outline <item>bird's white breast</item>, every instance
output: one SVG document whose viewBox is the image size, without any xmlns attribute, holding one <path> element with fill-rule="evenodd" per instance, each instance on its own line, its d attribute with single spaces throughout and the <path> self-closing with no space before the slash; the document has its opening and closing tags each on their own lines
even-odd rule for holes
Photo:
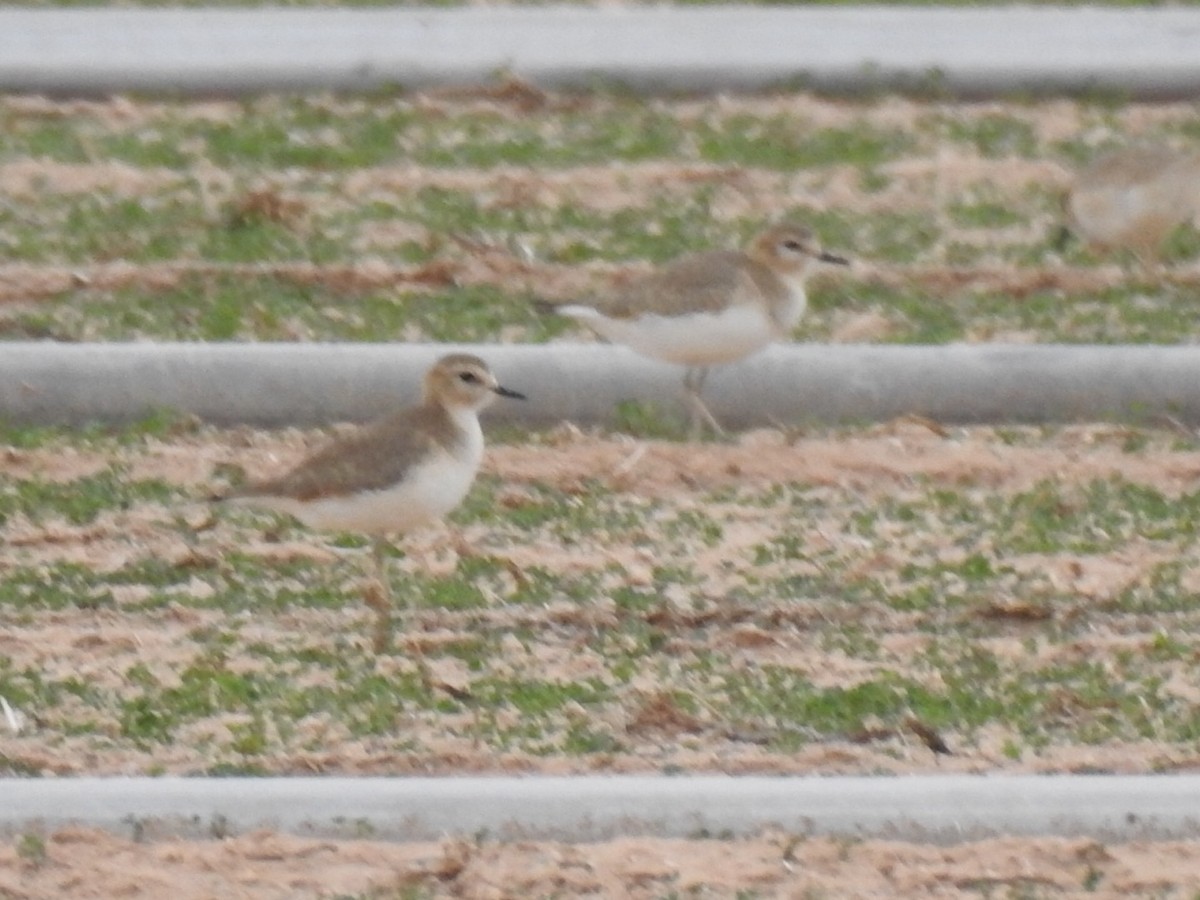
<svg viewBox="0 0 1200 900">
<path fill-rule="evenodd" d="M 807 305 L 807 297 L 805 287 L 806 273 L 802 273 L 792 276 L 781 276 L 787 290 L 787 298 L 775 308 L 775 317 L 780 326 L 783 333 L 776 336 L 782 338 L 793 330 L 805 313 Z"/>
</svg>

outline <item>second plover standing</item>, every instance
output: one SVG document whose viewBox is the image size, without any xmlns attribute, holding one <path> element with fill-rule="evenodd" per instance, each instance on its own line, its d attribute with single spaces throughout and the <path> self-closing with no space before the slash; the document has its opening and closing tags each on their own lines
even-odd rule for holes
<svg viewBox="0 0 1200 900">
<path fill-rule="evenodd" d="M 823 250 L 813 232 L 807 227 L 786 223 L 773 226 L 758 234 L 744 250 L 702 252 L 681 257 L 634 281 L 614 293 L 594 300 L 553 305 L 555 312 L 582 322 L 607 340 L 625 344 L 642 355 L 687 367 L 683 382 L 690 411 L 693 437 L 705 421 L 717 434 L 724 431 L 699 396 L 711 366 L 740 360 L 789 335 L 806 309 L 805 281 L 816 264 L 849 265 L 846 259 Z"/>
</svg>

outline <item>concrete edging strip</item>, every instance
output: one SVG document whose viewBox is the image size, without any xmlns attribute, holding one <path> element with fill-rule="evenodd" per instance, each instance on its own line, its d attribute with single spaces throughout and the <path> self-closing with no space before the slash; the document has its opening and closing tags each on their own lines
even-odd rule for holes
<svg viewBox="0 0 1200 900">
<path fill-rule="evenodd" d="M 611 422 L 621 401 L 644 401 L 667 411 L 681 410 L 682 368 L 643 359 L 626 348 L 595 343 L 534 345 L 183 343 L 73 344 L 10 342 L 0 351 L 0 419 L 12 425 L 134 421 L 158 409 L 193 414 L 211 423 L 277 426 L 365 420 L 398 404 L 414 402 L 423 371 L 440 355 L 455 348 L 481 354 L 504 382 L 530 395 L 528 403 L 498 403 L 487 414 L 488 420 L 537 426 L 570 420 L 581 424 Z M 913 346 L 778 344 L 744 362 L 715 369 L 704 392 L 707 405 L 725 424 L 737 428 L 801 422 L 859 423 L 916 413 L 946 423 L 1060 422 L 1109 420 L 1200 425 L 1200 346 L 978 345 Z"/>
<path fill-rule="evenodd" d="M 486 83 L 505 70 L 549 88 L 586 87 L 605 80 L 648 92 L 757 89 L 784 84 L 851 92 L 921 86 L 966 95 L 1102 90 L 1137 98 L 1191 96 L 1200 86 L 1200 10 L 1185 6 L 1143 9 L 1060 7 L 905 8 L 879 4 L 841 7 L 595 7 L 573 6 L 355 9 L 0 9 L 0 90 L 84 94 L 117 92 L 236 93 L 275 90 L 368 90 L 395 85 L 410 88 Z"/>
<path fill-rule="evenodd" d="M 704 775 L 675 777 L 641 776 L 385 778 L 304 777 L 300 778 L 97 778 L 5 779 L 0 782 L 0 832 L 81 824 L 140 837 L 203 837 L 267 827 L 298 834 L 401 840 L 431 840 L 448 833 L 488 835 L 500 839 L 541 838 L 574 841 L 600 840 L 623 834 L 671 837 L 745 835 L 773 826 L 797 834 L 846 835 L 948 843 L 999 835 L 1090 836 L 1101 840 L 1182 839 L 1200 836 L 1200 776 L 1015 776 L 781 777 Z"/>
</svg>

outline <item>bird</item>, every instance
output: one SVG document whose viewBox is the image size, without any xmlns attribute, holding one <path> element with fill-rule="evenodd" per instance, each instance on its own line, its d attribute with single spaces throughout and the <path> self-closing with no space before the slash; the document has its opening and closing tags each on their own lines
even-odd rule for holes
<svg viewBox="0 0 1200 900">
<path fill-rule="evenodd" d="M 212 499 L 231 505 L 255 507 L 289 515 L 310 528 L 323 531 L 360 533 L 372 538 L 375 570 L 381 595 L 366 600 L 377 613 L 374 641 L 376 652 L 383 652 L 390 642 L 392 606 L 386 563 L 389 536 L 403 535 L 441 519 L 464 499 L 478 472 L 485 448 L 478 414 L 498 396 L 524 400 L 526 395 L 500 385 L 483 360 L 471 354 L 454 353 L 441 357 L 424 375 L 421 403 L 386 415 L 353 432 L 331 440 L 285 473 L 252 482 Z"/>
<path fill-rule="evenodd" d="M 1067 224 L 1059 235 L 1059 247 L 1072 230 L 1094 247 L 1101 249 L 1129 248 L 1147 271 L 1156 271 L 1163 241 L 1176 227 L 1200 213 L 1200 153 L 1183 151 L 1161 144 L 1135 144 L 1104 154 L 1079 171 L 1063 199 L 1064 213 Z"/>
<path fill-rule="evenodd" d="M 789 335 L 806 309 L 805 281 L 817 263 L 848 266 L 849 260 L 822 249 L 813 231 L 804 225 L 786 222 L 772 225 L 755 236 L 744 250 L 713 250 L 682 256 L 610 293 L 586 302 L 542 303 L 541 307 L 581 322 L 609 341 L 624 344 L 643 356 L 686 367 L 683 385 L 691 420 L 691 437 L 697 437 L 704 423 L 720 436 L 725 432 L 700 397 L 711 366 L 740 360 Z"/>
</svg>

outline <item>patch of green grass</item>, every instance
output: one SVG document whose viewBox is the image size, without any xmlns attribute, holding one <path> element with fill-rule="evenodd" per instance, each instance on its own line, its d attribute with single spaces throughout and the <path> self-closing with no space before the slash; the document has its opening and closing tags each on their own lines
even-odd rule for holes
<svg viewBox="0 0 1200 900">
<path fill-rule="evenodd" d="M 59 251 L 63 258 L 72 262 L 118 260 L 134 258 L 150 261 L 176 258 L 187 253 L 186 234 L 195 229 L 200 213 L 198 208 L 185 206 L 170 195 L 161 200 L 153 195 L 143 198 L 115 197 L 94 193 L 76 199 L 66 210 L 62 228 L 64 240 Z"/>
<path fill-rule="evenodd" d="M 894 324 L 882 342 L 904 344 L 941 344 L 961 340 L 967 335 L 1010 331 L 1036 334 L 1048 341 L 1067 343 L 1179 343 L 1179 335 L 1187 333 L 1187 290 L 1169 286 L 1150 292 L 1119 288 L 1100 290 L 1086 300 L 1068 300 L 1058 291 L 1036 291 L 1016 298 L 1009 294 L 974 291 L 947 297 L 932 295 L 918 287 L 894 288 L 876 284 L 851 283 L 842 279 L 825 281 L 810 292 L 811 314 L 800 327 L 807 339 L 821 341 L 829 335 L 835 311 L 875 310 Z"/>
<path fill-rule="evenodd" d="M 951 140 L 968 144 L 985 157 L 1034 156 L 1037 151 L 1037 142 L 1031 125 L 1014 114 L 992 113 L 971 119 L 947 117 L 941 123 L 945 136 Z"/>
<path fill-rule="evenodd" d="M 831 736 L 848 734 L 869 719 L 894 720 L 910 710 L 935 725 L 950 717 L 947 702 L 923 687 L 906 679 L 886 673 L 848 688 L 817 688 L 796 671 L 767 665 L 753 676 L 729 673 L 720 680 L 721 697 L 732 715 L 734 711 L 775 723 L 797 725 L 814 733 Z M 789 729 L 779 731 L 781 741 L 788 742 L 798 733 Z"/>
<path fill-rule="evenodd" d="M 676 155 L 685 132 L 674 118 L 639 102 L 608 102 L 583 114 L 569 114 L 550 122 L 534 118 L 527 122 L 518 122 L 485 113 L 457 119 L 412 147 L 413 158 L 426 165 L 487 167 L 502 165 L 529 165 L 554 168 L 570 165 L 600 164 L 616 160 L 632 162 Z"/>
<path fill-rule="evenodd" d="M 1153 540 L 1185 540 L 1196 533 L 1199 494 L 1169 500 L 1156 490 L 1117 479 L 1092 481 L 1082 493 L 1070 490 L 1048 480 L 1017 496 L 993 501 L 1000 516 L 996 536 L 1000 552 L 1037 553 L 1066 551 L 1084 553 L 1104 551 L 1135 536 Z"/>
<path fill-rule="evenodd" d="M 0 419 L 0 444 L 14 452 L 39 449 L 71 443 L 78 444 L 86 444 L 89 438 L 97 433 L 100 429 L 66 429 L 56 426 L 17 424 Z"/>
<path fill-rule="evenodd" d="M 327 103 L 319 98 L 293 97 L 250 100 L 245 103 L 246 114 L 231 121 L 215 123 L 194 135 L 204 141 L 205 155 L 221 166 L 252 166 L 266 168 L 294 168 L 323 170 L 365 167 L 394 161 L 403 155 L 403 147 L 409 130 L 419 124 L 411 108 L 386 104 L 368 110 L 357 106 L 358 115 L 335 115 Z"/>
<path fill-rule="evenodd" d="M 681 383 L 681 398 L 678 409 L 665 410 L 650 402 L 633 399 L 618 402 L 615 411 L 614 429 L 619 432 L 634 434 L 646 439 L 682 440 L 688 435 L 689 426 L 683 408 L 683 396 Z"/>
<path fill-rule="evenodd" d="M 177 684 L 165 684 L 147 670 L 130 670 L 126 678 L 137 687 L 119 702 L 121 735 L 141 745 L 171 742 L 180 727 L 221 714 L 222 718 L 241 715 L 219 740 L 219 746 L 238 757 L 262 755 L 272 747 L 274 733 L 308 716 L 322 715 L 334 718 L 353 736 L 393 733 L 407 703 L 424 696 L 417 675 L 389 677 L 374 673 L 359 660 L 341 660 L 329 674 L 336 677 L 331 687 L 297 685 L 283 671 L 247 672 L 231 668 L 225 653 L 200 655 L 180 671 Z"/>
<path fill-rule="evenodd" d="M 620 533 L 642 526 L 651 507 L 649 502 L 641 504 L 641 508 L 632 508 L 624 497 L 597 480 L 581 483 L 577 491 L 568 494 L 548 485 L 530 484 L 528 498 L 506 510 L 503 519 L 504 528 L 524 532 L 546 527 L 567 545 L 591 537 L 599 537 L 607 532 Z M 495 519 L 494 511 L 486 493 L 473 492 L 455 515 L 460 521 L 472 521 L 478 518 L 486 521 Z"/>
<path fill-rule="evenodd" d="M 763 119 L 745 115 L 734 115 L 722 119 L 715 125 L 708 121 L 702 122 L 695 135 L 701 157 L 707 161 L 789 171 L 833 164 L 849 164 L 870 168 L 909 151 L 914 144 L 911 135 L 902 131 L 882 131 L 863 122 L 852 128 L 812 128 L 809 123 L 785 116 Z"/>
<path fill-rule="evenodd" d="M 49 855 L 44 836 L 35 832 L 24 832 L 17 838 L 15 848 L 17 857 L 26 865 L 36 869 L 40 868 L 49 861 Z"/>
<path fill-rule="evenodd" d="M 954 204 L 948 209 L 952 219 L 960 225 L 976 228 L 1001 228 L 1020 224 L 1024 218 L 1009 205 L 998 201 L 981 200 L 973 203 Z"/>
<path fill-rule="evenodd" d="M 91 570 L 77 564 L 61 563 L 53 567 L 29 566 L 13 567 L 0 576 L 0 605 L 14 612 L 44 609 L 87 609 L 94 610 L 114 607 L 111 591 L 107 590 Z"/>
<path fill-rule="evenodd" d="M 527 717 L 537 717 L 552 713 L 568 703 L 589 704 L 603 702 L 611 696 L 608 687 L 594 680 L 565 682 L 508 679 L 501 681 L 491 678 L 485 678 L 476 683 L 475 693 L 486 703 L 490 695 L 496 700 L 511 706 Z"/>
<path fill-rule="evenodd" d="M 1152 567 L 1145 578 L 1128 586 L 1109 604 L 1111 608 L 1129 614 L 1165 615 L 1185 612 L 1193 608 L 1196 596 L 1193 590 L 1185 586 L 1184 577 L 1189 566 L 1180 560 L 1171 560 Z M 1155 647 L 1159 647 L 1156 635 Z"/>
<path fill-rule="evenodd" d="M 16 515 L 22 515 L 37 523 L 61 518 L 72 525 L 87 525 L 104 511 L 117 511 L 137 502 L 169 503 L 179 500 L 178 491 L 164 482 L 155 480 L 128 481 L 115 467 L 102 472 L 63 483 L 33 480 L 13 481 L 0 481 L 0 526 Z"/>
<path fill-rule="evenodd" d="M 152 289 L 134 288 L 117 291 L 111 297 L 113 313 L 102 321 L 94 319 L 69 298 L 53 301 L 13 320 L 28 323 L 51 323 L 59 339 L 134 340 L 152 337 L 174 340 L 293 340 L 297 328 L 322 334 L 329 340 L 388 341 L 415 330 L 434 341 L 494 341 L 513 323 L 525 323 L 531 336 L 540 339 L 562 332 L 567 326 L 561 318 L 536 314 L 527 296 L 507 294 L 489 286 L 449 289 L 435 293 L 372 292 L 354 297 L 317 285 L 303 285 L 282 277 L 185 276 L 178 284 Z"/>
<path fill-rule="evenodd" d="M 329 566 L 306 560 L 286 562 L 274 561 L 266 562 L 254 556 L 230 553 L 224 557 L 220 579 L 216 583 L 214 593 L 197 604 L 212 608 L 234 610 L 253 608 L 277 611 L 292 608 L 321 609 L 342 609 L 348 605 L 361 603 L 361 593 L 358 586 L 368 568 L 363 566 L 356 567 L 351 563 Z"/>
</svg>

